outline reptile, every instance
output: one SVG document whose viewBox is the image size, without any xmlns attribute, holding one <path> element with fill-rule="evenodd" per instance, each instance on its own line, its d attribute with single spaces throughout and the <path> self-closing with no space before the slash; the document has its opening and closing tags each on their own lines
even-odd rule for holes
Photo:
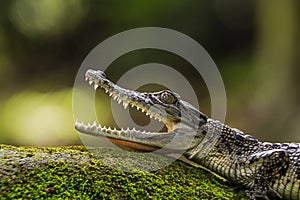
<svg viewBox="0 0 300 200">
<path fill-rule="evenodd" d="M 300 199 L 300 143 L 278 143 L 262 142 L 250 135 L 245 134 L 241 131 L 224 124 L 217 120 L 211 119 L 186 101 L 182 100 L 178 94 L 169 90 L 164 90 L 156 92 L 140 92 L 123 88 L 115 84 L 106 77 L 105 73 L 99 70 L 88 69 L 85 75 L 85 79 L 96 90 L 100 85 L 111 98 L 119 103 L 122 103 L 125 109 L 130 105 L 150 117 L 158 120 L 165 124 L 167 131 L 163 132 L 151 132 L 133 129 L 113 129 L 105 126 L 99 125 L 95 122 L 93 124 L 80 122 L 76 119 L 75 126 L 76 130 L 82 133 L 95 136 L 107 137 L 115 143 L 130 149 L 141 151 L 154 151 L 158 149 L 165 148 L 171 151 L 183 151 L 183 155 L 189 160 L 197 163 L 225 178 L 229 181 L 246 188 L 246 194 L 251 199 L 268 199 L 273 197 L 287 199 Z"/>
</svg>

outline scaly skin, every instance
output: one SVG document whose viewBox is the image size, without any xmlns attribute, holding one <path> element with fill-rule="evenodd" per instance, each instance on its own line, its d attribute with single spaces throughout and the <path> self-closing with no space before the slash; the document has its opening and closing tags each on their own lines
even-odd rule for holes
<svg viewBox="0 0 300 200">
<path fill-rule="evenodd" d="M 276 197 L 287 199 L 300 199 L 300 144 L 292 143 L 275 143 L 261 142 L 249 135 L 245 135 L 242 131 L 225 125 L 218 121 L 209 118 L 188 103 L 182 100 L 179 95 L 171 91 L 166 90 L 153 93 L 143 93 L 122 88 L 108 80 L 102 71 L 88 70 L 86 73 L 86 80 L 97 89 L 100 85 L 115 101 L 122 102 L 125 109 L 130 105 L 164 123 L 168 127 L 168 132 L 149 132 L 132 129 L 122 130 L 114 130 L 95 124 L 89 125 L 76 121 L 75 128 L 82 133 L 90 135 L 106 137 L 115 143 L 130 149 L 142 151 L 153 151 L 162 148 L 175 152 L 182 152 L 187 159 L 198 163 L 236 184 L 242 185 L 247 188 L 247 194 L 250 199 Z"/>
</svg>

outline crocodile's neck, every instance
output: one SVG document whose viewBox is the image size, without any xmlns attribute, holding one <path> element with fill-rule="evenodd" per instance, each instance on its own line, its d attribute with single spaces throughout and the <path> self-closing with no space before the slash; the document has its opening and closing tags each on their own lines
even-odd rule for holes
<svg viewBox="0 0 300 200">
<path fill-rule="evenodd" d="M 209 118 L 204 126 L 208 134 L 204 140 L 194 148 L 188 150 L 184 154 L 188 159 L 200 164 L 205 167 L 217 173 L 225 178 L 229 180 L 235 180 L 237 176 L 237 171 L 236 173 L 237 165 L 240 161 L 236 158 L 243 156 L 248 156 L 252 154 L 264 150 L 264 144 L 252 136 L 244 134 L 244 133 L 237 129 L 232 128 L 218 121 Z M 254 185 L 245 182 L 245 186 Z"/>
</svg>

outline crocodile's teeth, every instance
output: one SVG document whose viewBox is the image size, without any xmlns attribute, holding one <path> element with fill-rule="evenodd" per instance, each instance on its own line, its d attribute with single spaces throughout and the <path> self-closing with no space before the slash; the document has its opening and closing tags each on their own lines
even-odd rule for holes
<svg viewBox="0 0 300 200">
<path fill-rule="evenodd" d="M 100 86 L 98 84 L 94 84 L 94 88 L 95 90 Z"/>
<path fill-rule="evenodd" d="M 85 77 L 85 81 L 88 81 L 89 78 L 87 77 Z"/>
<path fill-rule="evenodd" d="M 113 100 L 116 100 L 117 98 L 117 96 L 115 96 L 114 95 Z"/>
<path fill-rule="evenodd" d="M 118 99 L 118 104 L 119 104 L 123 101 L 121 99 Z"/>
<path fill-rule="evenodd" d="M 125 110 L 128 106 L 128 103 L 124 102 L 123 101 L 123 106 Z"/>
<path fill-rule="evenodd" d="M 110 97 L 114 94 L 110 93 L 109 96 Z"/>
<path fill-rule="evenodd" d="M 105 88 L 105 93 L 108 93 L 110 91 L 106 89 Z"/>
<path fill-rule="evenodd" d="M 92 85 L 93 81 L 90 80 L 89 83 L 89 85 Z"/>
</svg>

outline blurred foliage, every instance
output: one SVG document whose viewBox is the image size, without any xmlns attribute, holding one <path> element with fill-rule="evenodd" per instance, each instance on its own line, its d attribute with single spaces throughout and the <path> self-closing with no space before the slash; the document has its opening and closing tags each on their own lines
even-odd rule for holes
<svg viewBox="0 0 300 200">
<path fill-rule="evenodd" d="M 120 1 L 67 0 L 63 1 L 55 0 L 26 1 L 15 0 L 11 1 L 1 1 L 0 14 L 0 143 L 31 145 L 56 145 L 81 143 L 75 131 L 74 132 L 71 105 L 71 94 L 74 78 L 79 67 L 84 58 L 94 47 L 107 38 L 122 31 L 138 27 L 152 26 L 170 28 L 188 35 L 200 43 L 213 58 L 222 74 L 227 92 L 228 104 L 227 123 L 252 133 L 259 138 L 274 141 L 300 141 L 300 128 L 297 123 L 300 119 L 298 66 L 299 60 L 299 26 L 297 22 L 299 18 L 299 2 L 290 0 L 284 2 L 276 0 L 271 3 L 260 1 L 217 0 L 211 1 L 207 0 L 201 1 L 192 0 L 186 1 L 173 0 L 157 1 L 140 1 L 136 0 Z M 210 114 L 209 97 L 204 83 L 194 77 L 192 71 L 186 70 L 189 66 L 178 58 L 165 54 L 147 52 L 143 53 L 136 52 L 131 55 L 126 55 L 115 61 L 108 72 L 115 78 L 122 74 L 117 69 L 128 69 L 137 65 L 152 61 L 167 64 L 187 73 L 192 79 L 193 85 L 197 86 L 196 90 L 199 95 L 199 101 L 203 111 Z M 98 106 L 101 110 L 108 107 L 100 102 Z M 289 139 L 281 135 L 288 130 Z"/>
<path fill-rule="evenodd" d="M 81 20 L 84 15 L 86 8 L 84 3 L 80 0 L 68 0 L 64 1 L 54 0 L 48 0 L 36 1 L 32 0 L 26 1 L 20 1 L 20 0 L 12 3 L 10 10 L 9 16 L 12 22 L 19 31 L 25 35 L 29 37 L 54 37 L 65 32 L 69 30 L 73 30 L 77 27 Z M 68 17 L 68 20 L 66 24 L 65 18 Z M 70 10 L 73 14 L 68 13 Z"/>
<path fill-rule="evenodd" d="M 4 103 L 3 102 L 1 111 L 2 115 L 0 127 L 1 128 L 2 136 L 9 138 L 16 138 L 16 142 L 20 144 L 43 145 L 52 145 L 64 144 L 69 141 L 76 142 L 77 137 L 69 131 L 73 129 L 73 123 L 71 109 L 71 90 L 67 89 L 65 90 L 61 90 L 57 92 L 45 93 L 40 93 L 35 91 L 25 90 L 13 96 Z"/>
</svg>

